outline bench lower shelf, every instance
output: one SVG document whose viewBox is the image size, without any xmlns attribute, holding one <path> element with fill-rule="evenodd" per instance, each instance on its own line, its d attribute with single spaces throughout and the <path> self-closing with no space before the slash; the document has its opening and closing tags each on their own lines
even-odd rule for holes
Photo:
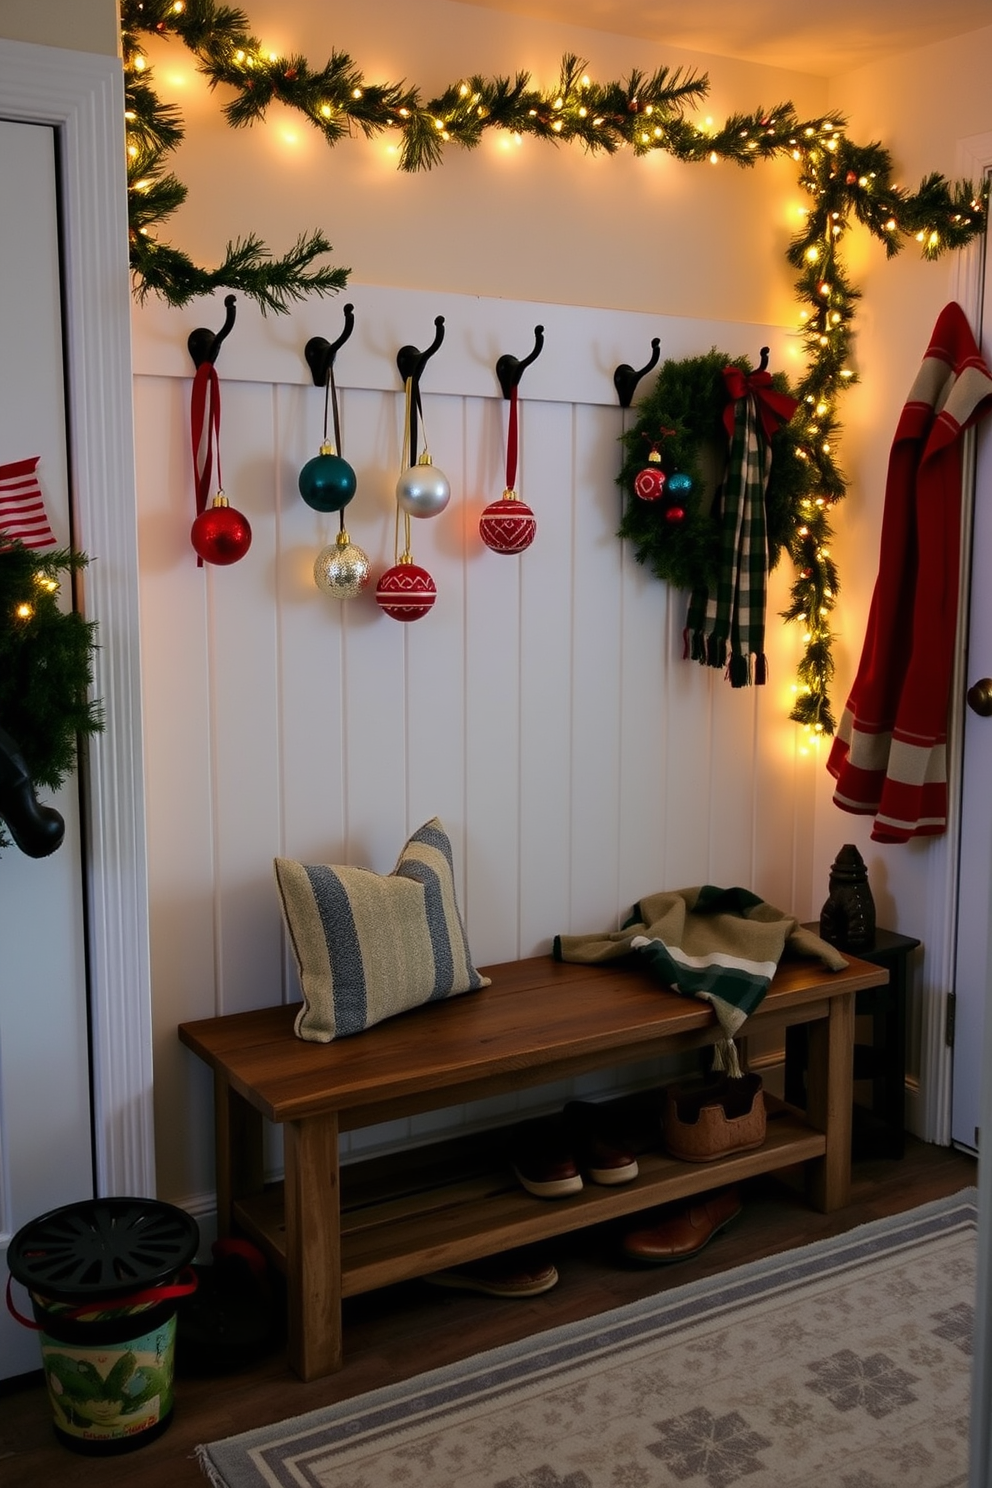
<svg viewBox="0 0 992 1488">
<path fill-rule="evenodd" d="M 355 1164 L 342 1172 L 341 1233 L 341 1295 L 350 1296 L 664 1204 L 825 1155 L 826 1135 L 809 1127 L 798 1113 L 769 1099 L 768 1136 L 761 1148 L 704 1164 L 689 1164 L 654 1151 L 638 1154 L 639 1176 L 631 1183 L 609 1188 L 586 1183 L 582 1193 L 553 1201 L 533 1197 L 519 1186 L 509 1168 L 497 1160 L 498 1139 L 476 1144 L 474 1162 L 470 1142 L 451 1144 L 441 1160 L 429 1148 L 406 1154 L 401 1165 Z M 239 1227 L 285 1272 L 287 1263 L 283 1184 L 235 1201 L 234 1216 Z"/>
</svg>

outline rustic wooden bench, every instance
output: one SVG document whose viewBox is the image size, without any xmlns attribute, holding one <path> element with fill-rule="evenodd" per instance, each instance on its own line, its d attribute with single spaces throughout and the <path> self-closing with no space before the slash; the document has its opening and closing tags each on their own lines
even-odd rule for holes
<svg viewBox="0 0 992 1488">
<path fill-rule="evenodd" d="M 535 1198 L 518 1186 L 493 1141 L 441 1143 L 390 1165 L 405 1176 L 400 1188 L 383 1189 L 381 1162 L 338 1166 L 340 1132 L 590 1072 L 702 1048 L 716 1041 L 719 1032 L 709 1005 L 662 990 L 650 977 L 629 967 L 564 965 L 543 956 L 486 968 L 491 987 L 404 1014 L 354 1037 L 323 1046 L 299 1040 L 292 1031 L 297 1005 L 282 1006 L 181 1024 L 178 1035 L 214 1072 L 218 1224 L 223 1235 L 235 1227 L 253 1239 L 287 1277 L 289 1363 L 305 1381 L 342 1367 L 341 1300 L 346 1297 L 796 1164 L 804 1163 L 809 1202 L 827 1212 L 849 1202 L 854 995 L 887 979 L 885 969 L 854 960 L 833 974 L 812 960 L 783 961 L 749 1028 L 772 1030 L 808 1024 L 807 1110 L 777 1109 L 762 1148 L 703 1165 L 680 1162 L 659 1151 L 644 1154 L 636 1181 L 613 1189 L 587 1184 L 580 1194 L 552 1201 Z M 263 1120 L 285 1128 L 284 1183 L 266 1185 L 263 1176 Z"/>
</svg>

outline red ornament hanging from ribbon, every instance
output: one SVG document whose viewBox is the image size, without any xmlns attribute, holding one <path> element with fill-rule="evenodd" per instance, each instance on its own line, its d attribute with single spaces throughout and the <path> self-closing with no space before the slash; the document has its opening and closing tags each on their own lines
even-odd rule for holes
<svg viewBox="0 0 992 1488">
<path fill-rule="evenodd" d="M 404 484 L 405 478 L 412 475 L 415 455 L 415 408 L 418 394 L 414 378 L 408 377 L 406 381 L 406 398 L 403 445 L 403 472 L 398 483 L 394 546 L 395 564 L 381 575 L 376 588 L 376 601 L 385 614 L 396 620 L 406 622 L 423 618 L 434 605 L 437 595 L 435 582 L 427 570 L 414 563 L 411 552 L 411 515 L 431 514 L 442 509 L 448 500 L 447 482 L 443 476 L 444 490 L 437 493 L 444 499 L 423 505 L 410 498 L 410 492 Z M 400 527 L 401 513 L 404 527 L 404 546 L 400 552 Z"/>
<path fill-rule="evenodd" d="M 246 517 L 230 505 L 222 487 L 220 452 L 220 397 L 219 380 L 213 363 L 206 359 L 196 368 L 191 397 L 191 438 L 197 515 L 191 527 L 190 538 L 200 567 L 205 562 L 220 566 L 235 563 L 247 553 L 252 540 L 251 527 Z M 217 490 L 209 507 L 207 503 L 213 484 L 213 470 L 215 451 L 217 467 Z"/>
<path fill-rule="evenodd" d="M 502 498 L 486 506 L 480 517 L 480 534 L 485 545 L 496 553 L 512 555 L 522 552 L 533 542 L 537 528 L 536 518 L 531 508 L 519 498 L 515 489 L 518 446 L 518 390 L 515 384 L 509 391 L 510 409 L 508 427 L 506 461 L 506 484 Z"/>
</svg>

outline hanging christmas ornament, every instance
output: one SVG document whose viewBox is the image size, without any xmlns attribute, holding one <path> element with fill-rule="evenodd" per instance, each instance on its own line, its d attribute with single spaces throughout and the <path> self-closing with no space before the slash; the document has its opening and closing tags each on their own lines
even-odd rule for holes
<svg viewBox="0 0 992 1488">
<path fill-rule="evenodd" d="M 677 526 L 685 520 L 687 504 L 693 488 L 693 479 L 685 472 L 675 471 L 668 478 L 666 492 L 667 506 L 664 515 L 667 522 Z"/>
<path fill-rule="evenodd" d="M 664 496 L 666 477 L 661 465 L 661 455 L 657 445 L 653 445 L 648 458 L 648 465 L 636 474 L 634 481 L 634 493 L 642 500 L 651 502 L 659 500 Z"/>
<path fill-rule="evenodd" d="M 221 489 L 216 495 L 211 506 L 200 513 L 192 524 L 190 538 L 199 560 L 219 566 L 225 566 L 236 562 L 248 552 L 252 538 L 250 524 L 242 514 L 230 506 L 227 497 Z"/>
<path fill-rule="evenodd" d="M 399 621 L 412 621 L 424 617 L 435 603 L 437 592 L 433 578 L 425 569 L 414 563 L 410 550 L 411 538 L 411 515 L 429 516 L 444 508 L 450 496 L 448 481 L 433 466 L 425 450 L 423 460 L 416 462 L 416 418 L 420 409 L 419 390 L 413 376 L 407 376 L 405 386 L 405 410 L 403 448 L 404 469 L 396 486 L 396 517 L 394 542 L 395 564 L 378 579 L 376 601 L 386 614 Z M 401 514 L 404 527 L 404 547 L 400 552 L 400 526 Z"/>
<path fill-rule="evenodd" d="M 322 440 L 318 455 L 305 463 L 298 476 L 298 487 L 303 500 L 313 509 L 325 513 L 343 510 L 356 493 L 357 477 L 353 468 L 338 452 L 341 448 L 340 424 L 332 356 L 327 366 Z M 329 407 L 333 410 L 334 443 L 328 438 L 328 415 Z"/>
<path fill-rule="evenodd" d="M 343 509 L 354 496 L 357 486 L 357 478 L 353 468 L 337 451 L 341 446 L 340 421 L 334 371 L 333 352 L 331 348 L 324 381 L 325 393 L 322 442 L 319 455 L 304 465 L 297 480 L 301 495 L 308 505 L 321 512 L 339 511 L 339 531 L 335 543 L 324 547 L 318 554 L 314 564 L 314 578 L 317 588 L 332 597 L 342 600 L 354 598 L 367 586 L 370 578 L 370 562 L 363 550 L 352 542 L 344 526 Z M 328 440 L 328 409 L 333 414 L 334 444 Z M 351 307 L 346 307 L 346 325 L 351 325 L 347 314 Z"/>
<path fill-rule="evenodd" d="M 443 473 L 433 465 L 429 452 L 425 449 L 415 464 L 404 471 L 399 477 L 396 488 L 396 498 L 402 510 L 412 516 L 422 518 L 435 516 L 445 509 L 450 499 L 450 485 Z"/>
<path fill-rule="evenodd" d="M 436 586 L 430 574 L 423 568 L 414 563 L 408 552 L 404 552 L 394 566 L 384 572 L 377 584 L 376 601 L 386 614 L 399 621 L 411 621 L 424 617 L 434 604 L 437 596 Z"/>
<path fill-rule="evenodd" d="M 517 386 L 513 385 L 509 392 L 510 409 L 507 439 L 506 484 L 502 498 L 486 506 L 481 514 L 479 528 L 482 540 L 489 549 L 497 553 L 511 555 L 519 554 L 530 546 L 536 534 L 537 520 L 531 508 L 520 499 L 515 489 L 518 437 Z"/>
<path fill-rule="evenodd" d="M 354 598 L 366 588 L 369 582 L 371 569 L 368 557 L 362 549 L 351 542 L 347 531 L 342 528 L 338 535 L 335 543 L 322 549 L 315 560 L 314 569 L 315 583 L 320 590 L 334 598 L 344 600 Z"/>
<path fill-rule="evenodd" d="M 193 382 L 191 401 L 191 431 L 197 514 L 189 533 L 199 567 L 204 562 L 222 566 L 236 562 L 247 553 L 252 540 L 251 527 L 246 517 L 230 505 L 223 490 L 220 453 L 220 393 L 218 376 L 212 361 L 204 360 L 197 368 Z M 216 451 L 218 489 L 211 506 L 207 507 L 207 497 L 212 484 L 215 445 Z"/>
<path fill-rule="evenodd" d="M 342 510 L 356 494 L 357 478 L 353 467 L 337 453 L 333 444 L 325 440 L 321 445 L 318 455 L 306 462 L 299 473 L 298 484 L 300 494 L 307 505 L 317 511 L 326 513 Z"/>
<path fill-rule="evenodd" d="M 522 501 L 514 490 L 507 488 L 501 499 L 486 506 L 480 517 L 480 533 L 486 546 L 494 552 L 511 555 L 521 553 L 533 542 L 537 526 L 536 518 L 530 507 Z"/>
</svg>

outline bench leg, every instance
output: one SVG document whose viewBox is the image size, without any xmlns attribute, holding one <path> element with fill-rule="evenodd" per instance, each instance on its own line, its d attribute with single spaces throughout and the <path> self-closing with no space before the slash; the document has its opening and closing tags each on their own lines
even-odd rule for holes
<svg viewBox="0 0 992 1488">
<path fill-rule="evenodd" d="M 343 1361 L 341 1304 L 340 1202 L 338 1156 L 338 1116 L 332 1112 L 285 1124 L 285 1199 L 288 1355 L 291 1367 L 305 1381 L 319 1378 L 341 1368 Z"/>
<path fill-rule="evenodd" d="M 810 1203 L 823 1213 L 847 1206 L 850 1200 L 851 1145 L 853 1085 L 854 999 L 852 994 L 833 996 L 829 1003 L 829 1016 L 808 1024 L 807 1118 L 812 1126 L 826 1134 L 826 1156 L 807 1165 L 807 1190 Z"/>
<path fill-rule="evenodd" d="M 233 1220 L 233 1204 L 235 1199 L 261 1192 L 264 1185 L 263 1160 L 263 1117 L 237 1093 L 223 1074 L 216 1072 L 214 1081 L 217 1220 L 218 1236 L 224 1238 L 231 1236 Z"/>
</svg>

